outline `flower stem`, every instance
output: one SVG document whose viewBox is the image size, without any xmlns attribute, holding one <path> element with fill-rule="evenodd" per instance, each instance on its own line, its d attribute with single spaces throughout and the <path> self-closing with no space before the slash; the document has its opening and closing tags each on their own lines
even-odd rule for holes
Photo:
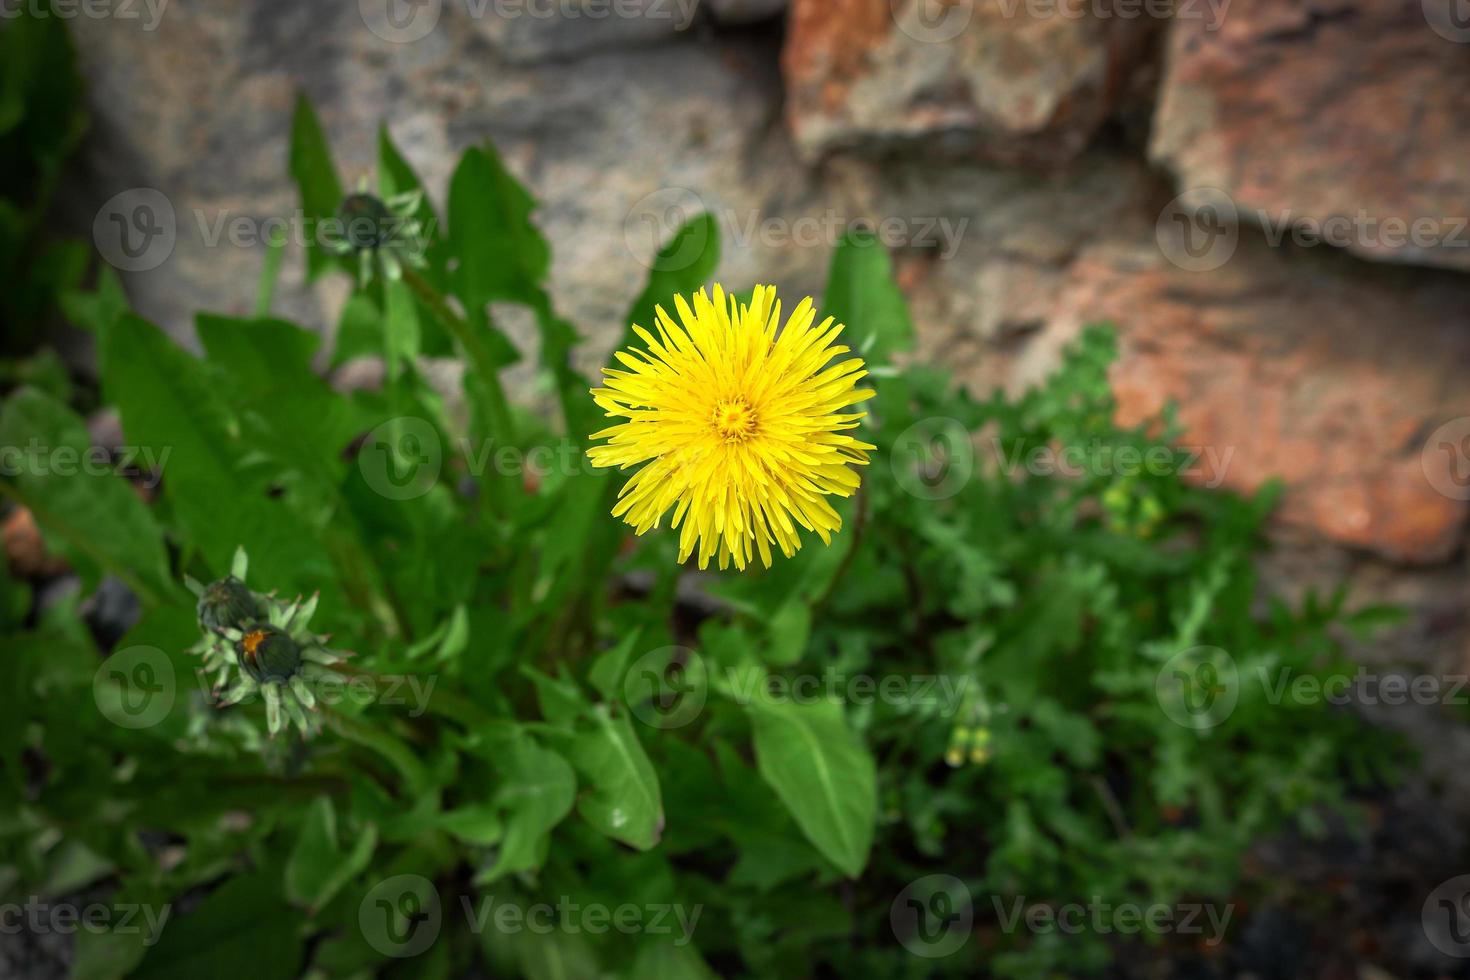
<svg viewBox="0 0 1470 980">
<path fill-rule="evenodd" d="M 435 288 L 414 269 L 406 266 L 402 270 L 403 280 L 457 340 L 477 379 L 484 389 L 484 406 L 492 436 L 509 444 L 513 431 L 509 405 L 498 375 L 498 368 L 488 348 L 470 324 L 453 310 Z"/>
<path fill-rule="evenodd" d="M 821 594 L 810 602 L 813 613 L 829 600 L 846 574 L 855 558 L 860 546 L 868 515 L 868 495 L 860 486 L 855 493 L 855 510 L 850 540 L 846 554 Z"/>
</svg>

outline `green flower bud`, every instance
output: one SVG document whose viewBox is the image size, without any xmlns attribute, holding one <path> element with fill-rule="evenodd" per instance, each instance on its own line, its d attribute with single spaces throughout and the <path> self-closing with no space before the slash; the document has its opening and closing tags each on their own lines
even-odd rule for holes
<svg viewBox="0 0 1470 980">
<path fill-rule="evenodd" d="M 236 655 L 242 669 L 258 683 L 288 681 L 300 670 L 302 663 L 301 651 L 296 642 L 286 633 L 272 626 L 258 624 L 248 628 L 236 644 Z"/>
<path fill-rule="evenodd" d="M 389 243 L 394 237 L 401 219 L 392 213 L 384 203 L 375 196 L 365 193 L 355 193 L 345 198 L 339 208 L 337 217 L 341 223 L 345 242 L 354 250 L 365 251 L 377 249 Z"/>
<path fill-rule="evenodd" d="M 196 609 L 199 622 L 202 628 L 212 631 L 224 628 L 238 629 L 259 618 L 260 612 L 256 598 L 241 580 L 232 575 L 215 582 L 205 588 L 199 598 Z"/>
</svg>

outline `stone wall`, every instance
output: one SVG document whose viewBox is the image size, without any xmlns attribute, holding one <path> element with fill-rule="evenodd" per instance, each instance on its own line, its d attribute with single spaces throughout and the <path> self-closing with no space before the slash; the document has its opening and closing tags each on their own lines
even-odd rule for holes
<svg viewBox="0 0 1470 980">
<path fill-rule="evenodd" d="M 856 220 L 885 220 L 928 356 L 942 355 L 971 386 L 1021 386 L 1045 373 L 1082 324 L 1105 319 L 1120 326 L 1123 354 L 1115 376 L 1127 420 L 1176 400 L 1191 443 L 1229 456 L 1222 483 L 1247 491 L 1274 474 L 1287 480 L 1275 584 L 1285 592 L 1345 575 L 1363 594 L 1404 600 L 1419 613 L 1403 640 L 1416 656 L 1464 669 L 1464 528 L 1470 489 L 1470 192 L 1470 32 L 1453 0 L 797 0 L 585 0 L 370 0 L 344 4 L 221 0 L 166 5 L 155 22 L 79 18 L 75 25 L 96 124 L 69 198 L 73 221 L 89 226 L 104 201 L 127 188 L 158 188 L 175 209 L 178 239 L 166 260 L 126 278 L 139 309 L 187 339 L 194 309 L 247 310 L 264 253 L 259 246 L 209 243 L 220 216 L 262 219 L 296 207 L 285 171 L 287 127 L 296 89 L 315 100 L 350 183 L 369 174 L 380 120 L 440 197 L 458 150 L 490 137 L 544 204 L 538 218 L 554 247 L 553 295 L 589 338 L 582 366 L 600 364 L 642 282 L 656 239 L 681 212 L 714 210 L 726 233 L 724 280 L 819 292 L 831 242 Z M 292 260 L 278 304 L 284 312 L 329 330 L 341 292 L 306 290 Z"/>
</svg>

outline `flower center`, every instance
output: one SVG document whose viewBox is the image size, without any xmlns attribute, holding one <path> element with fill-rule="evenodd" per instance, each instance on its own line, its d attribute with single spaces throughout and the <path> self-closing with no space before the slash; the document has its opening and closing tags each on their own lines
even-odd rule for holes
<svg viewBox="0 0 1470 980">
<path fill-rule="evenodd" d="M 246 655 L 252 660 L 258 657 L 258 650 L 263 641 L 269 636 L 269 632 L 265 630 L 252 630 L 244 635 L 242 642 Z"/>
<path fill-rule="evenodd" d="M 756 416 L 744 398 L 737 397 L 717 403 L 712 414 L 712 423 L 717 433 L 727 442 L 741 442 L 753 435 L 756 427 Z"/>
</svg>

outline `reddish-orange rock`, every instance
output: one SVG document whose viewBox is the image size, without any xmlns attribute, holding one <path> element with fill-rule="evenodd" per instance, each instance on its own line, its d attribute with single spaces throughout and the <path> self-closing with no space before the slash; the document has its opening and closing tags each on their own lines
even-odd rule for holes
<svg viewBox="0 0 1470 980">
<path fill-rule="evenodd" d="M 1176 19 L 1170 26 L 1166 62 L 1150 150 L 1153 159 L 1173 172 L 1180 189 L 1215 186 L 1232 196 L 1243 220 L 1289 235 L 1294 226 L 1369 258 L 1470 269 L 1470 72 L 1470 48 L 1445 36 L 1449 29 L 1433 23 L 1428 11 L 1447 0 L 1331 0 L 1232 0 L 1218 31 L 1201 19 Z"/>
<path fill-rule="evenodd" d="M 783 65 L 788 91 L 788 117 L 798 146 L 808 157 L 853 145 L 876 150 L 895 143 L 915 143 L 924 150 L 973 154 L 998 162 L 1053 165 L 1077 156 L 1123 95 L 1158 18 L 1095 16 L 1089 4 L 1040 4 L 1023 0 L 793 0 Z"/>
<path fill-rule="evenodd" d="M 48 552 L 41 532 L 30 510 L 18 505 L 11 509 L 0 526 L 0 538 L 3 542 L 4 554 L 12 574 L 18 578 L 43 579 L 60 574 L 68 568 L 64 561 Z"/>
<path fill-rule="evenodd" d="M 1428 563 L 1449 557 L 1461 539 L 1470 492 L 1461 493 L 1439 473 L 1450 461 L 1430 444 L 1430 435 L 1444 423 L 1470 415 L 1470 391 L 1462 381 L 1470 371 L 1470 297 L 1455 276 L 1365 266 L 1337 253 L 1271 249 L 1248 233 L 1226 265 L 1208 274 L 1183 271 L 1162 258 L 1151 245 L 1104 244 L 1088 250 L 1072 265 L 1056 317 L 1062 336 L 1086 323 L 1109 319 L 1120 326 L 1121 358 L 1113 373 L 1123 424 L 1134 424 L 1173 401 L 1187 430 L 1182 443 L 1215 455 L 1201 458 L 1195 479 L 1221 478 L 1223 486 L 1250 491 L 1277 475 L 1288 488 L 1279 517 L 1342 544 L 1367 549 L 1397 561 Z"/>
</svg>

